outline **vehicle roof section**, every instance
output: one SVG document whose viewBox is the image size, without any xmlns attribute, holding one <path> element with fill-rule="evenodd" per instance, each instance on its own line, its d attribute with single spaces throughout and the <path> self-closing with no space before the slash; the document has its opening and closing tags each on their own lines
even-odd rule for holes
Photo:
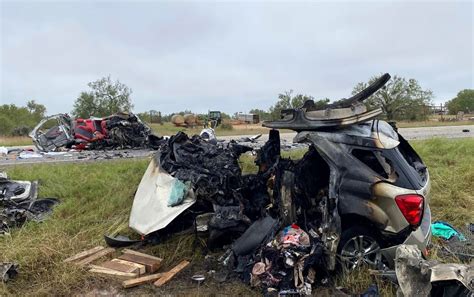
<svg viewBox="0 0 474 297">
<path fill-rule="evenodd" d="M 313 100 L 308 100 L 299 108 L 288 109 L 282 110 L 280 119 L 272 121 L 266 121 L 261 124 L 265 127 L 280 129 L 290 129 L 298 132 L 303 131 L 311 131 L 332 129 L 336 129 L 362 123 L 374 119 L 383 112 L 380 108 L 371 110 L 367 110 L 367 106 L 363 102 L 386 84 L 391 77 L 387 72 L 362 91 L 347 99 L 342 99 L 335 102 L 322 108 L 317 106 Z"/>
<path fill-rule="evenodd" d="M 297 134 L 294 140 L 296 142 L 311 142 L 317 145 L 318 139 L 322 138 L 335 143 L 341 143 L 350 145 L 363 146 L 372 148 L 387 149 L 395 148 L 400 143 L 399 140 L 398 133 L 393 129 L 391 125 L 384 121 L 378 120 L 373 120 L 363 123 L 361 123 L 337 129 L 333 129 L 326 131 L 304 131 Z"/>
</svg>

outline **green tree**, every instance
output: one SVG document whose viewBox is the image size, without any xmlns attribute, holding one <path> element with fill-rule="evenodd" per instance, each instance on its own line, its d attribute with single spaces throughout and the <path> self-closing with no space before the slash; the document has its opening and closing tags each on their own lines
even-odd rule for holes
<svg viewBox="0 0 474 297">
<path fill-rule="evenodd" d="M 474 89 L 465 89 L 457 93 L 456 97 L 449 101 L 446 104 L 450 114 L 456 114 L 460 111 L 467 113 L 471 113 L 474 112 Z"/>
<path fill-rule="evenodd" d="M 20 107 L 13 104 L 8 104 L 0 105 L 0 135 L 16 135 L 20 136 L 27 135 L 30 130 L 45 116 L 46 110 L 45 106 L 37 103 L 34 100 L 28 101 L 28 102 L 26 107 Z"/>
<path fill-rule="evenodd" d="M 109 76 L 93 82 L 88 83 L 88 85 L 92 90 L 88 92 L 82 92 L 75 102 L 72 114 L 76 117 L 86 118 L 92 116 L 103 117 L 118 112 L 129 112 L 133 107 L 130 97 L 132 90 L 124 84 L 118 81 L 113 82 Z"/>
<path fill-rule="evenodd" d="M 420 120 L 425 119 L 428 115 L 426 106 L 430 105 L 433 94 L 431 90 L 424 90 L 415 79 L 408 79 L 395 75 L 385 86 L 365 101 L 369 108 L 382 108 L 387 120 Z M 354 87 L 352 94 L 355 94 L 366 88 L 369 84 L 373 83 L 380 76 L 373 76 L 367 83 L 361 82 Z"/>
<path fill-rule="evenodd" d="M 44 105 L 35 103 L 35 100 L 31 100 L 27 102 L 27 106 L 26 106 L 30 113 L 35 119 L 35 121 L 39 121 L 44 117 L 45 117 L 46 112 L 46 108 Z"/>
<path fill-rule="evenodd" d="M 271 108 L 270 106 L 269 112 L 271 119 L 279 119 L 281 115 L 281 111 L 285 109 L 297 108 L 302 107 L 305 101 L 310 100 L 314 100 L 313 96 L 299 94 L 292 96 L 294 90 L 286 91 L 278 95 L 278 101 Z M 323 99 L 315 101 L 315 105 L 319 108 L 323 109 L 329 102 L 328 98 Z"/>
</svg>

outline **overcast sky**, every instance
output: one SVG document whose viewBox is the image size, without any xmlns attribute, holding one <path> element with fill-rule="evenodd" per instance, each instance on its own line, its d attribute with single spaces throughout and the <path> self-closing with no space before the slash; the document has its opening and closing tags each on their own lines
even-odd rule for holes
<svg viewBox="0 0 474 297">
<path fill-rule="evenodd" d="M 198 113 L 214 109 L 228 112 L 247 111 L 252 108 L 266 109 L 274 103 L 279 93 L 289 89 L 319 98 L 327 97 L 333 100 L 348 96 L 356 83 L 367 80 L 372 76 L 384 72 L 417 79 L 423 88 L 434 90 L 435 102 L 443 102 L 454 97 L 459 90 L 473 87 L 473 2 L 438 1 L 362 2 L 241 2 L 77 1 L 42 2 L 38 1 L 10 1 L 0 0 L 1 4 L 1 103 L 24 105 L 30 98 L 46 105 L 48 113 L 70 112 L 74 101 L 81 92 L 88 89 L 87 82 L 109 75 L 132 88 L 132 98 L 136 112 L 153 109 L 167 113 L 188 109 Z"/>
</svg>

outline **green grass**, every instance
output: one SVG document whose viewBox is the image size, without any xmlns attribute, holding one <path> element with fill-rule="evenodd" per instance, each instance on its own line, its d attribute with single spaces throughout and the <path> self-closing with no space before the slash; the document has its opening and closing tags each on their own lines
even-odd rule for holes
<svg viewBox="0 0 474 297">
<path fill-rule="evenodd" d="M 80 268 L 62 263 L 62 260 L 80 251 L 102 244 L 104 234 L 119 231 L 128 232 L 128 218 L 135 191 L 148 163 L 148 160 L 120 160 L 100 163 L 20 166 L 7 167 L 8 174 L 13 179 L 40 180 L 40 197 L 58 197 L 62 202 L 56 209 L 52 217 L 43 223 L 28 223 L 21 228 L 14 230 L 11 235 L 0 239 L 0 261 L 14 261 L 20 264 L 20 275 L 14 280 L 6 284 L 0 284 L 0 296 L 9 295 L 69 295 L 89 292 L 98 288 L 105 289 L 111 292 L 120 293 L 120 285 L 118 281 L 93 275 Z M 464 224 L 474 217 L 474 199 L 473 195 L 474 175 L 474 139 L 460 139 L 454 140 L 435 139 L 413 142 L 414 146 L 429 167 L 432 182 L 431 203 L 433 218 L 445 220 L 457 226 Z M 176 264 L 183 259 L 193 260 L 192 266 L 159 291 L 150 286 L 145 286 L 129 291 L 133 294 L 179 294 L 196 295 L 196 286 L 188 280 L 193 273 L 201 273 L 206 271 L 200 247 L 193 249 L 194 235 L 179 235 L 154 246 L 147 247 L 146 251 L 164 259 L 164 270 Z M 250 295 L 257 293 L 245 285 L 238 282 L 227 284 L 218 284 L 209 280 L 200 289 L 202 294 Z M 342 284 L 353 287 L 354 291 L 364 289 L 370 280 L 365 273 L 352 274 Z M 245 156 L 241 159 L 244 172 L 252 172 L 256 170 L 251 156 Z M 296 151 L 284 154 L 298 159 L 305 151 Z M 390 295 L 393 288 L 384 288 L 384 295 Z"/>
<path fill-rule="evenodd" d="M 474 218 L 474 138 L 460 139 L 456 140 L 452 139 L 435 138 L 423 141 L 412 141 L 414 148 L 423 159 L 429 170 L 431 181 L 431 198 L 430 205 L 432 209 L 432 214 L 433 220 L 444 220 L 458 226 L 462 226 L 469 222 Z"/>
</svg>

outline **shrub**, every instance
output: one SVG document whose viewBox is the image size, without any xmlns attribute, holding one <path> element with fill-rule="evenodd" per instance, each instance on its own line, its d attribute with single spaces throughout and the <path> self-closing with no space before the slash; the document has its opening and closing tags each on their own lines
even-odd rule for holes
<svg viewBox="0 0 474 297">
<path fill-rule="evenodd" d="M 221 129 L 226 130 L 233 130 L 233 125 L 230 123 L 223 122 L 220 126 Z"/>
</svg>

